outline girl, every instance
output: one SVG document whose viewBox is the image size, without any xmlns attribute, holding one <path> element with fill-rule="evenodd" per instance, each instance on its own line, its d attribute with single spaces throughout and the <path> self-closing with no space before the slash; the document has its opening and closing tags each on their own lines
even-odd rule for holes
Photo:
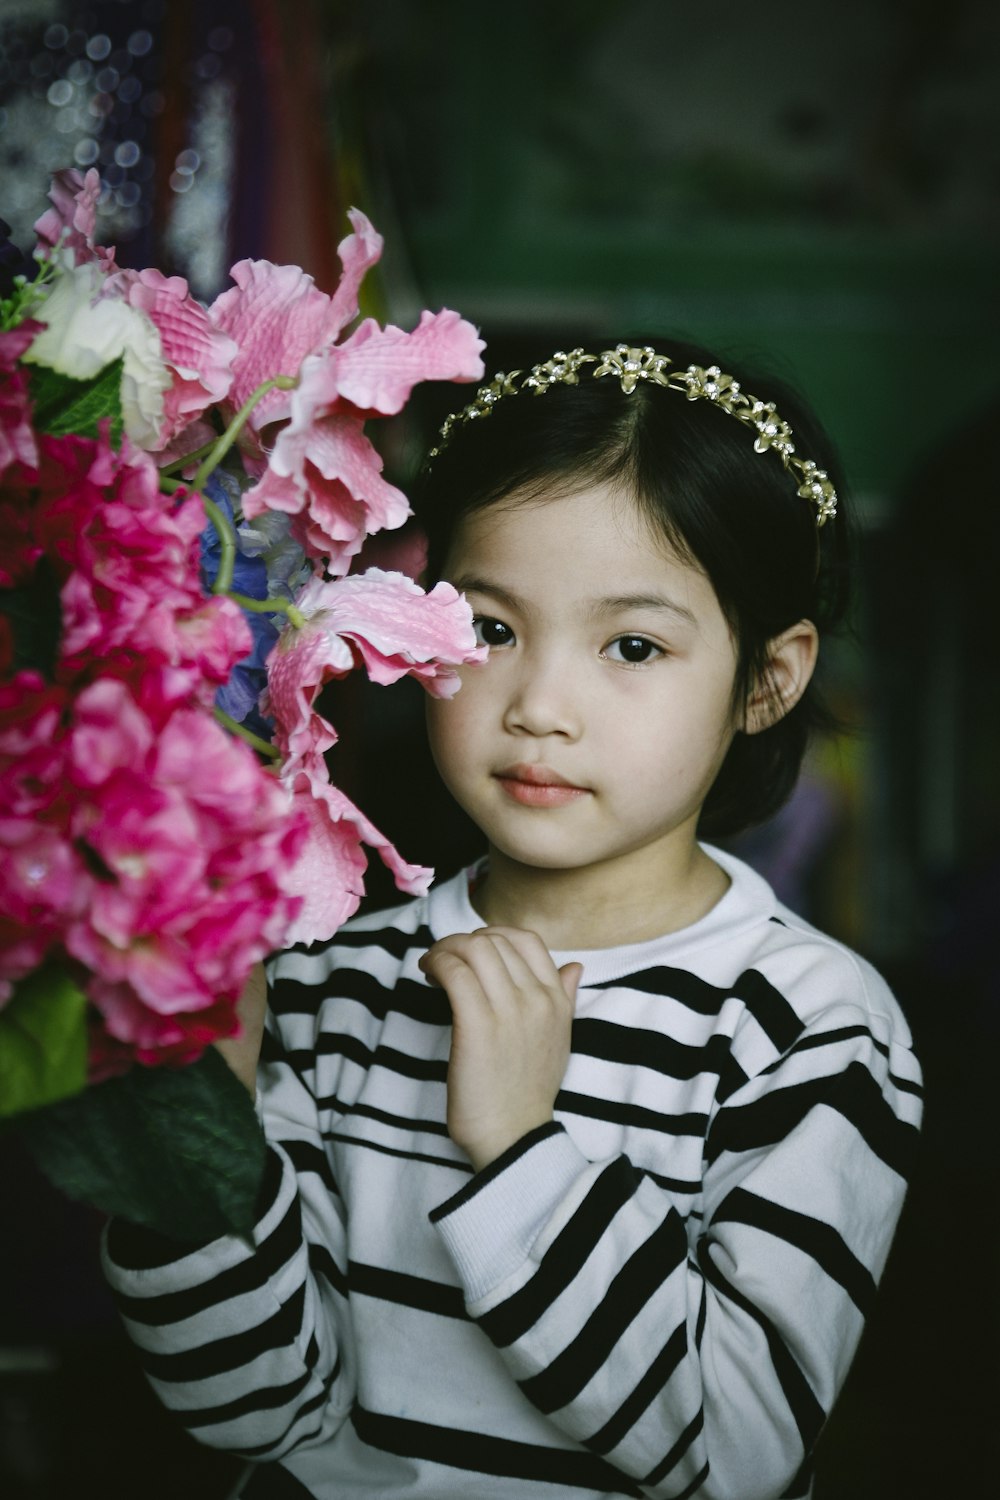
<svg viewBox="0 0 1000 1500">
<path fill-rule="evenodd" d="M 781 907 L 759 875 L 707 842 L 770 815 L 791 790 L 816 707 L 812 682 L 818 636 L 844 609 L 844 517 L 820 434 L 792 398 L 752 396 L 695 350 L 622 347 L 556 356 L 526 375 L 500 376 L 445 424 L 420 497 L 431 571 L 466 591 L 488 659 L 464 670 L 461 692 L 429 706 L 431 746 L 445 783 L 486 837 L 485 861 L 395 910 L 354 920 L 325 949 L 284 953 L 270 965 L 272 1019 L 257 1072 L 261 1004 L 249 997 L 246 1035 L 222 1050 L 259 1101 L 270 1152 L 254 1248 L 235 1238 L 184 1248 L 114 1223 L 107 1238 L 106 1267 L 155 1388 L 198 1438 L 256 1461 L 241 1493 L 249 1500 L 642 1496 L 734 1500 L 808 1496 L 814 1444 L 848 1369 L 892 1239 L 919 1119 L 919 1076 L 904 1018 L 870 966 Z"/>
</svg>

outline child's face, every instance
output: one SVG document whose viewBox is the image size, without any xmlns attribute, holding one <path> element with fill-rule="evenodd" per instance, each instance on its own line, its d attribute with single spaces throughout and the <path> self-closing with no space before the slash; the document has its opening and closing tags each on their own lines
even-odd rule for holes
<svg viewBox="0 0 1000 1500">
<path fill-rule="evenodd" d="M 737 651 L 713 589 L 703 574 L 668 550 L 631 502 L 603 485 L 592 485 L 558 499 L 488 507 L 462 521 L 448 556 L 444 575 L 469 597 L 481 640 L 491 647 L 487 663 L 462 669 L 462 688 L 452 700 L 429 699 L 429 728 L 435 760 L 448 788 L 496 849 L 518 864 L 555 871 L 600 866 L 624 879 L 636 860 L 648 871 L 663 857 L 666 868 L 692 848 L 698 814 L 737 728 L 732 703 Z"/>
</svg>

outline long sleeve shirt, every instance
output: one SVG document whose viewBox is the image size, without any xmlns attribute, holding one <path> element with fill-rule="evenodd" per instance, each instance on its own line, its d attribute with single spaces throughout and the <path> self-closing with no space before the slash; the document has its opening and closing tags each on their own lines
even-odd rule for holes
<svg viewBox="0 0 1000 1500">
<path fill-rule="evenodd" d="M 872 966 L 784 909 L 762 879 L 732 856 L 710 850 L 732 881 L 722 901 L 694 926 L 644 943 L 553 956 L 583 962 L 569 1062 L 551 1123 L 533 1131 L 478 1174 L 446 1132 L 450 1006 L 416 966 L 434 939 L 480 926 L 463 874 L 397 909 L 352 921 L 327 946 L 282 954 L 271 965 L 272 1028 L 261 1073 L 261 1115 L 270 1151 L 254 1247 L 233 1236 L 188 1249 L 112 1224 L 104 1261 L 130 1335 L 159 1396 L 201 1441 L 282 1466 L 282 1488 L 268 1489 L 268 1467 L 255 1471 L 243 1493 L 343 1500 L 378 1497 L 574 1500 L 611 1495 L 737 1500 L 808 1496 L 813 1448 L 854 1355 L 898 1219 L 920 1118 L 920 1077 L 905 1019 Z"/>
</svg>

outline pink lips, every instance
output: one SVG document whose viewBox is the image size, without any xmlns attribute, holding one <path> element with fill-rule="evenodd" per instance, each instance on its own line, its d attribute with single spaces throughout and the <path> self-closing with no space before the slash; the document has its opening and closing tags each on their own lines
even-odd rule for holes
<svg viewBox="0 0 1000 1500">
<path fill-rule="evenodd" d="M 527 806 L 540 807 L 556 807 L 565 805 L 581 797 L 589 795 L 588 789 L 573 784 L 548 767 L 530 764 L 515 764 L 495 774 L 495 778 L 506 794 L 513 800 Z"/>
</svg>

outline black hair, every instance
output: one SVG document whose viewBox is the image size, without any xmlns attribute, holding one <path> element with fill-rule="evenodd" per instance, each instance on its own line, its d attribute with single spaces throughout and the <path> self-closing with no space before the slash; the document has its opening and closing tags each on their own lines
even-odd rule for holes
<svg viewBox="0 0 1000 1500">
<path fill-rule="evenodd" d="M 842 620 L 847 604 L 847 531 L 844 482 L 835 454 L 815 417 L 793 391 L 775 378 L 738 372 L 727 362 L 727 373 L 737 375 L 742 389 L 774 405 L 792 430 L 796 453 L 827 471 L 838 492 L 838 514 L 818 529 L 814 504 L 797 494 L 798 481 L 776 453 L 754 451 L 754 430 L 702 400 L 643 381 L 627 394 L 613 375 L 594 380 L 582 372 L 578 386 L 554 385 L 543 394 L 521 393 L 501 398 L 488 416 L 455 424 L 440 451 L 425 467 L 414 493 L 416 515 L 427 537 L 429 579 L 439 579 L 460 518 L 502 500 L 557 498 L 581 482 L 619 485 L 679 556 L 700 568 L 711 583 L 738 649 L 733 703 L 744 702 L 755 684 L 766 684 L 767 643 L 800 620 L 812 620 L 821 635 Z M 699 835 L 724 839 L 772 815 L 793 789 L 810 732 L 832 722 L 813 680 L 795 706 L 762 732 L 737 734 L 701 811 Z M 681 370 L 720 362 L 695 345 L 644 339 Z"/>
</svg>

